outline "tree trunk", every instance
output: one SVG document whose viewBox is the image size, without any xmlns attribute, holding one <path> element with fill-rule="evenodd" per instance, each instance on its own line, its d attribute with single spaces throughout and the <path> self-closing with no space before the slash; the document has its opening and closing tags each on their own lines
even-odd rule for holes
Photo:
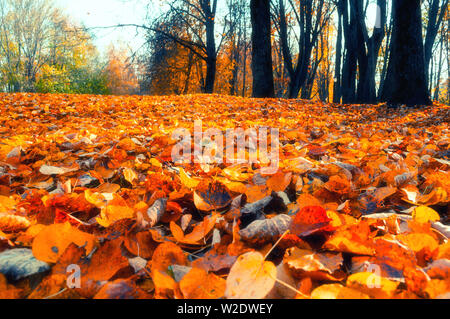
<svg viewBox="0 0 450 319">
<path fill-rule="evenodd" d="M 440 50 L 438 64 L 438 68 L 436 82 L 436 86 L 434 94 L 434 98 L 432 98 L 436 101 L 439 101 L 440 89 L 440 83 L 442 70 L 443 60 L 443 39 L 441 38 L 440 46 Z"/>
<path fill-rule="evenodd" d="M 420 0 L 393 0 L 393 27 L 392 44 L 387 76 L 382 96 L 382 100 L 394 105 L 403 104 L 412 106 L 417 105 L 430 105 L 431 101 L 428 94 L 426 79 L 425 68 L 424 48 L 422 38 L 422 30 L 421 9 Z"/>
<path fill-rule="evenodd" d="M 242 83 L 242 94 L 241 92 L 242 97 L 245 97 L 246 92 L 246 88 L 247 82 L 246 84 L 247 68 L 247 49 L 248 45 L 247 40 L 247 21 L 246 14 L 244 13 L 243 17 L 244 23 L 243 21 L 244 25 L 243 38 L 244 36 L 243 43 L 243 51 L 244 49 L 243 56 L 243 60 Z"/>
<path fill-rule="evenodd" d="M 392 29 L 393 21 L 391 16 L 389 27 L 387 29 L 387 39 L 383 56 L 383 68 L 381 72 L 381 75 L 380 84 L 377 96 L 379 101 L 381 99 L 381 95 L 383 91 L 384 85 L 386 78 L 388 63 L 389 59 L 389 55 L 391 44 Z"/>
<path fill-rule="evenodd" d="M 425 69 L 428 82 L 432 82 L 431 78 L 432 76 L 428 74 L 433 70 L 430 70 L 430 62 L 432 58 L 433 50 L 434 43 L 438 32 L 446 12 L 448 4 L 448 0 L 444 1 L 441 7 L 439 6 L 440 0 L 433 0 L 430 6 L 428 13 L 428 20 L 424 46 L 425 62 Z"/>
<path fill-rule="evenodd" d="M 188 94 L 189 88 L 190 78 L 192 70 L 193 60 L 193 53 L 190 51 L 189 50 L 188 57 L 188 64 L 186 73 L 186 77 L 184 86 L 183 93 L 184 95 Z"/>
<path fill-rule="evenodd" d="M 251 0 L 250 4 L 252 28 L 252 60 L 253 82 L 253 97 L 264 98 L 274 97 L 274 85 L 271 50 L 271 30 L 270 7 L 270 0 Z"/>
<path fill-rule="evenodd" d="M 207 39 L 206 48 L 207 52 L 206 63 L 207 70 L 206 68 L 205 89 L 205 93 L 210 94 L 214 92 L 214 87 L 216 71 L 216 62 L 217 58 L 215 42 L 214 27 L 214 20 L 206 22 L 206 33 Z"/>
<path fill-rule="evenodd" d="M 350 18 L 347 10 L 349 6 L 348 1 L 345 1 L 345 7 L 342 13 L 344 35 L 345 39 L 345 52 L 344 63 L 342 73 L 342 81 L 341 85 L 342 95 L 342 102 L 345 104 L 351 104 L 356 102 L 356 78 L 357 66 L 356 41 L 357 35 L 355 26 L 357 22 L 356 17 L 355 10 L 351 10 Z"/>
<path fill-rule="evenodd" d="M 445 40 L 446 45 L 447 65 L 447 82 L 446 80 L 447 86 L 447 104 L 450 104 L 450 54 L 448 37 L 446 37 Z M 449 29 L 450 31 L 450 19 L 447 19 L 447 33 Z"/>
<path fill-rule="evenodd" d="M 338 4 L 338 31 L 336 43 L 336 49 L 335 72 L 334 80 L 333 97 L 333 103 L 340 103 L 342 94 L 341 91 L 341 73 L 342 51 L 342 31 L 343 33 L 342 26 L 342 13 L 344 2 L 343 0 L 339 0 Z"/>
<path fill-rule="evenodd" d="M 356 1 L 357 7 L 355 8 L 358 20 L 357 36 L 358 44 L 359 81 L 357 91 L 357 102 L 373 104 L 377 101 L 375 76 L 378 57 L 382 42 L 385 35 L 386 13 L 386 0 L 378 0 L 377 3 L 380 12 L 376 14 L 380 14 L 380 25 L 375 26 L 372 36 L 369 39 L 364 17 L 363 0 Z"/>
</svg>

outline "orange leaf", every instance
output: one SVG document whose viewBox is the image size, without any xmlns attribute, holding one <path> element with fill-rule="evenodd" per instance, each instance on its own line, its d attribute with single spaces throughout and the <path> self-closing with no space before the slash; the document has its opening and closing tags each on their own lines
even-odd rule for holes
<svg viewBox="0 0 450 319">
<path fill-rule="evenodd" d="M 88 255 L 92 250 L 96 242 L 95 236 L 85 233 L 70 225 L 71 224 L 67 222 L 63 224 L 55 224 L 45 227 L 35 238 L 33 242 L 32 249 L 34 256 L 38 259 L 46 262 L 55 263 L 68 246 L 73 242 L 79 246 L 85 246 Z"/>
<path fill-rule="evenodd" d="M 329 232 L 335 229 L 329 224 L 332 220 L 328 217 L 325 209 L 319 206 L 306 206 L 301 209 L 296 215 L 291 225 L 291 233 L 300 236 L 308 236 L 312 234 L 319 233 Z"/>
<path fill-rule="evenodd" d="M 198 268 L 193 268 L 183 277 L 179 284 L 181 291 L 186 299 L 218 299 L 223 297 L 225 292 L 226 284 L 225 280 L 213 274 L 208 274 L 205 270 Z"/>
</svg>

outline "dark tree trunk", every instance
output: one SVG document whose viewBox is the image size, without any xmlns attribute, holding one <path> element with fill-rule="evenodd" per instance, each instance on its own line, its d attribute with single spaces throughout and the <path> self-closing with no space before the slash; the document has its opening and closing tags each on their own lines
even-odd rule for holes
<svg viewBox="0 0 450 319">
<path fill-rule="evenodd" d="M 403 104 L 412 106 L 417 105 L 430 105 L 431 101 L 428 94 L 425 69 L 424 47 L 422 37 L 421 5 L 420 0 L 393 0 L 393 30 L 391 51 L 386 81 L 382 96 L 382 100 L 394 105 Z"/>
<path fill-rule="evenodd" d="M 244 14 L 243 17 L 244 22 L 243 39 L 243 48 L 244 52 L 243 53 L 243 62 L 242 81 L 242 90 L 241 94 L 244 98 L 246 93 L 246 89 L 247 81 L 246 83 L 247 69 L 247 53 L 248 49 L 247 32 L 247 21 L 246 14 Z"/>
<path fill-rule="evenodd" d="M 230 95 L 232 95 L 232 96 L 237 94 L 237 79 L 239 67 L 238 63 L 237 58 L 235 58 L 234 57 L 235 63 L 232 70 L 232 75 L 229 83 L 230 85 Z"/>
<path fill-rule="evenodd" d="M 207 58 L 206 62 L 207 70 L 206 68 L 205 87 L 205 93 L 209 94 L 213 93 L 214 89 L 215 76 L 216 72 L 216 59 L 212 58 Z"/>
<path fill-rule="evenodd" d="M 356 44 L 357 38 L 357 34 L 355 26 L 357 22 L 355 10 L 351 10 L 349 17 L 348 9 L 349 5 L 348 0 L 344 0 L 345 4 L 342 14 L 343 27 L 345 40 L 345 54 L 342 75 L 341 89 L 342 91 L 342 102 L 345 104 L 351 104 L 356 102 L 356 84 L 357 62 L 357 49 Z M 355 5 L 350 3 L 350 7 Z"/>
<path fill-rule="evenodd" d="M 341 73 L 342 51 L 342 17 L 343 5 L 345 5 L 344 0 L 339 0 L 337 5 L 338 7 L 338 31 L 336 43 L 336 49 L 335 72 L 334 80 L 333 97 L 333 103 L 340 103 L 342 94 L 341 91 Z"/>
<path fill-rule="evenodd" d="M 446 45 L 447 65 L 447 103 L 450 104 L 450 54 L 448 36 L 445 40 Z M 447 33 L 449 29 L 450 31 L 450 19 L 447 19 Z"/>
<path fill-rule="evenodd" d="M 217 55 L 216 50 L 214 29 L 215 23 L 213 19 L 214 15 L 211 14 L 208 21 L 206 23 L 206 52 L 207 50 L 206 64 L 207 70 L 206 68 L 205 89 L 205 93 L 213 93 L 214 89 L 215 78 L 216 72 L 216 65 Z"/>
<path fill-rule="evenodd" d="M 357 35 L 358 51 L 359 77 L 357 92 L 357 102 L 374 104 L 377 100 L 375 76 L 378 57 L 382 42 L 385 35 L 386 13 L 386 0 L 378 0 L 377 3 L 379 10 L 380 17 L 379 26 L 376 25 L 372 35 L 369 39 L 364 17 L 363 0 L 359 0 L 354 3 L 358 6 L 355 8 L 358 21 Z"/>
<path fill-rule="evenodd" d="M 439 58 L 438 63 L 438 67 L 436 79 L 436 85 L 433 98 L 435 101 L 439 101 L 440 89 L 440 83 L 442 70 L 443 60 L 443 39 L 441 39 L 440 46 Z"/>
<path fill-rule="evenodd" d="M 185 95 L 188 93 L 189 89 L 190 78 L 192 70 L 193 62 L 194 64 L 193 57 L 194 59 L 193 54 L 191 51 L 189 51 L 188 56 L 188 64 L 186 73 L 185 86 L 184 84 L 183 94 Z"/>
<path fill-rule="evenodd" d="M 270 0 L 251 0 L 250 4 L 252 29 L 252 60 L 253 82 L 253 97 L 262 98 L 274 97 L 274 85 L 271 50 L 271 30 L 270 7 Z"/>
<path fill-rule="evenodd" d="M 389 56 L 391 40 L 392 32 L 392 27 L 393 23 L 392 16 L 390 20 L 389 26 L 387 29 L 387 37 L 386 44 L 383 56 L 383 68 L 381 72 L 381 75 L 380 84 L 377 96 L 379 101 L 381 99 L 381 95 L 383 91 L 385 81 L 387 72 Z"/>
</svg>

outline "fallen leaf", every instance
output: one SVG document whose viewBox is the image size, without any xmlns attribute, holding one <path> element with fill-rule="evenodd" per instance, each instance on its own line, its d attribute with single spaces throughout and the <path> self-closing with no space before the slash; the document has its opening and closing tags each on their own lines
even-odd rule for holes
<svg viewBox="0 0 450 319">
<path fill-rule="evenodd" d="M 330 225 L 331 219 L 327 215 L 325 209 L 319 206 L 306 206 L 301 209 L 296 215 L 293 220 L 290 229 L 292 234 L 294 234 L 300 237 L 305 237 L 313 234 L 322 233 L 332 232 L 335 228 Z"/>
<path fill-rule="evenodd" d="M 133 184 L 133 181 L 137 179 L 138 179 L 138 177 L 135 171 L 131 168 L 125 168 L 123 172 L 125 179 L 131 184 Z"/>
<path fill-rule="evenodd" d="M 209 234 L 214 227 L 217 219 L 218 215 L 215 214 L 210 216 L 205 217 L 203 221 L 194 227 L 191 233 L 185 235 L 181 228 L 175 223 L 173 222 L 170 223 L 170 228 L 177 242 L 185 244 L 196 245 L 201 245 L 205 244 L 199 241 L 203 240 Z"/>
<path fill-rule="evenodd" d="M 344 286 L 339 284 L 325 284 L 327 285 L 322 285 L 313 290 L 311 294 L 311 299 L 371 299 L 368 295 L 361 292 L 357 290 L 350 288 Z"/>
<path fill-rule="evenodd" d="M 393 297 L 400 283 L 395 281 L 390 280 L 382 277 L 376 274 L 369 272 L 363 272 L 355 274 L 349 276 L 346 281 L 347 287 L 352 288 L 368 295 L 374 298 L 381 299 L 388 299 Z"/>
<path fill-rule="evenodd" d="M 232 199 L 227 188 L 223 184 L 219 182 L 214 182 L 208 183 L 202 182 L 196 187 L 194 194 L 194 204 L 198 210 L 205 211 L 218 210 L 227 206 L 231 203 Z"/>
<path fill-rule="evenodd" d="M 116 299 L 145 299 L 151 296 L 138 287 L 136 285 L 133 281 L 124 279 L 119 279 L 112 282 L 110 282 L 103 286 L 100 290 L 94 297 L 93 299 L 107 299 L 111 300 Z"/>
<path fill-rule="evenodd" d="M 93 235 L 80 231 L 76 228 L 70 225 L 71 224 L 67 222 L 63 224 L 55 224 L 47 226 L 42 230 L 39 233 L 34 239 L 32 247 L 33 255 L 39 260 L 51 263 L 55 263 L 68 246 L 72 243 L 85 247 L 87 253 L 90 254 L 96 243 L 96 239 Z"/>
<path fill-rule="evenodd" d="M 292 173 L 290 172 L 286 173 L 280 172 L 278 172 L 272 176 L 268 179 L 266 183 L 267 187 L 273 191 L 277 192 L 280 191 L 285 191 L 291 182 L 292 178 Z"/>
<path fill-rule="evenodd" d="M 198 268 L 192 268 L 181 280 L 179 284 L 181 292 L 186 299 L 218 299 L 223 297 L 225 292 L 226 284 L 225 280 L 213 274 L 208 274 L 205 270 Z"/>
<path fill-rule="evenodd" d="M 200 181 L 201 180 L 194 179 L 188 176 L 182 167 L 181 169 L 180 167 L 180 177 L 182 184 L 186 187 L 190 189 L 194 189 L 199 185 Z"/>
<path fill-rule="evenodd" d="M 245 240 L 250 242 L 262 244 L 276 240 L 280 236 L 284 234 L 289 228 L 292 220 L 290 216 L 283 214 L 281 214 L 269 219 L 259 220 L 255 221 L 239 232 L 240 236 Z"/>
<path fill-rule="evenodd" d="M 340 269 L 343 264 L 343 258 L 341 254 L 337 253 L 318 253 L 311 251 L 297 248 L 296 246 L 286 251 L 283 261 L 297 278 L 309 277 L 315 280 L 340 281 L 344 278 L 344 273 Z"/>
<path fill-rule="evenodd" d="M 275 265 L 271 262 L 265 261 L 263 255 L 257 252 L 249 252 L 239 256 L 239 257 L 231 269 L 226 282 L 226 286 L 225 297 L 229 299 L 263 299 L 268 295 L 275 285 L 277 272 Z"/>
<path fill-rule="evenodd" d="M 420 223 L 425 223 L 435 221 L 439 221 L 440 217 L 438 213 L 434 210 L 428 207 L 424 206 L 420 206 L 415 208 L 412 215 L 415 221 L 419 222 Z"/>
<path fill-rule="evenodd" d="M 166 198 L 162 198 L 157 200 L 156 200 L 154 204 L 147 210 L 147 216 L 149 220 L 150 227 L 154 226 L 160 221 L 166 210 L 167 203 L 167 199 Z"/>
<path fill-rule="evenodd" d="M 7 232 L 14 232 L 23 231 L 32 225 L 31 224 L 26 217 L 19 216 L 10 214 L 0 213 L 0 231 Z"/>
<path fill-rule="evenodd" d="M 76 171 L 80 168 L 78 168 L 58 167 L 46 165 L 42 165 L 39 170 L 40 173 L 44 175 L 61 175 Z"/>
</svg>

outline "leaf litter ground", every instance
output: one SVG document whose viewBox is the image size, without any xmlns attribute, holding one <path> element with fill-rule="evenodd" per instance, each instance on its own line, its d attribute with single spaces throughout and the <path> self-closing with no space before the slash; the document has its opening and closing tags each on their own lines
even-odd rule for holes
<svg viewBox="0 0 450 319">
<path fill-rule="evenodd" d="M 333 105 L 317 102 L 274 99 L 262 100 L 213 95 L 167 97 L 7 94 L 0 95 L 0 298 L 377 298 L 450 298 L 449 166 L 450 146 L 449 129 L 450 107 L 438 104 L 422 109 L 389 109 L 381 105 Z M 187 128 L 192 134 L 195 120 L 203 120 L 203 129 L 216 128 L 225 133 L 227 129 L 269 127 L 278 128 L 280 133 L 279 168 L 275 174 L 266 175 L 259 164 L 174 164 L 171 155 L 176 142 L 171 135 L 176 128 Z M 247 158 L 252 151 L 246 148 Z"/>
</svg>

